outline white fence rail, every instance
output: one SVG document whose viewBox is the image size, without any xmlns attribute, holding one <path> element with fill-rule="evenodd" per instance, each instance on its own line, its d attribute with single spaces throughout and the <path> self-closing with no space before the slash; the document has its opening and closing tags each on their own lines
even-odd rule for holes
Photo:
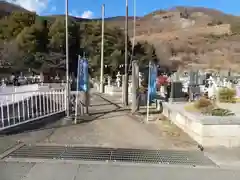
<svg viewBox="0 0 240 180">
<path fill-rule="evenodd" d="M 66 92 L 65 88 L 53 88 L 51 89 L 32 91 L 4 93 L 0 93 L 0 131 L 5 129 L 29 122 L 33 121 L 63 112 L 66 110 L 66 101 L 65 103 L 66 96 Z"/>
</svg>

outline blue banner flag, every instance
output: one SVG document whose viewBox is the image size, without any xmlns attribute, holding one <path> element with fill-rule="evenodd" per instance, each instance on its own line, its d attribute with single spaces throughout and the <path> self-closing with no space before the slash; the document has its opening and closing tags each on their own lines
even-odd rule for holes
<svg viewBox="0 0 240 180">
<path fill-rule="evenodd" d="M 89 87 L 89 80 L 88 65 L 88 61 L 85 59 L 80 59 L 79 57 L 78 64 L 78 78 L 77 76 L 78 82 L 78 87 L 77 91 L 82 91 L 87 92 L 89 88 L 88 85 Z"/>
<path fill-rule="evenodd" d="M 157 67 L 154 63 L 150 63 L 149 72 L 149 79 L 148 86 L 149 100 L 150 102 L 154 100 L 156 97 L 156 88 L 157 72 Z"/>
</svg>

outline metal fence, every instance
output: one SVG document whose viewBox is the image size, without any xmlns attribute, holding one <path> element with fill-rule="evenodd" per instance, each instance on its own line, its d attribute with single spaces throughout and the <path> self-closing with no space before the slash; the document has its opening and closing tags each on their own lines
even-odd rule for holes
<svg viewBox="0 0 240 180">
<path fill-rule="evenodd" d="M 43 89 L 35 91 L 16 92 L 6 93 L 0 93 L 0 131 L 15 126 L 33 121 L 53 115 L 59 113 L 66 111 L 66 92 L 65 88 L 51 88 L 49 89 Z"/>
</svg>

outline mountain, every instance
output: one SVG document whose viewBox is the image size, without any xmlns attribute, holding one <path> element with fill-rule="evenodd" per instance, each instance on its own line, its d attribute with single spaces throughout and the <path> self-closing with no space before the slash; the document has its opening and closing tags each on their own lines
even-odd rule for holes
<svg viewBox="0 0 240 180">
<path fill-rule="evenodd" d="M 238 16 L 236 16 L 229 14 L 224 13 L 218 10 L 213 9 L 209 8 L 199 7 L 185 7 L 180 6 L 173 8 L 181 12 L 184 12 L 186 10 L 191 14 L 196 12 L 200 12 L 204 13 L 204 14 L 212 17 L 219 20 L 224 22 L 225 23 L 229 23 L 237 21 L 239 22 L 240 21 L 240 17 Z"/>
<path fill-rule="evenodd" d="M 27 10 L 21 7 L 11 3 L 9 3 L 5 1 L 0 1 L 0 18 L 7 15 L 11 14 L 13 11 L 17 11 L 28 12 Z"/>
<path fill-rule="evenodd" d="M 217 10 L 201 7 L 175 7 L 168 10 L 158 10 L 150 13 L 143 17 L 138 17 L 136 23 L 136 36 L 134 37 L 136 41 L 147 41 L 155 46 L 158 57 L 163 65 L 187 68 L 216 69 L 230 69 L 238 71 L 240 60 L 239 61 L 240 53 L 240 17 L 227 14 Z M 133 32 L 133 24 L 132 17 L 129 18 L 129 33 L 132 38 Z M 108 23 L 124 27 L 124 21 L 117 23 L 114 21 Z"/>
<path fill-rule="evenodd" d="M 240 17 L 227 14 L 217 10 L 201 7 L 187 7 L 180 6 L 165 10 L 158 10 L 150 13 L 142 17 L 136 17 L 136 32 L 134 37 L 133 37 L 134 23 L 134 19 L 131 15 L 128 19 L 129 36 L 137 41 L 146 41 L 154 45 L 159 59 L 162 65 L 173 66 L 185 68 L 222 69 L 239 69 L 240 58 Z M 0 15 L 7 15 L 14 11 L 21 11 L 26 12 L 27 10 L 15 5 L 1 1 L 0 4 Z M 125 16 L 108 17 L 104 20 L 107 26 L 117 26 L 124 29 L 125 23 Z M 80 22 L 85 21 L 101 21 L 101 19 L 84 19 L 76 17 L 70 17 L 72 20 Z M 47 16 L 48 20 L 53 20 L 57 17 L 65 15 L 56 15 L 52 16 Z"/>
</svg>

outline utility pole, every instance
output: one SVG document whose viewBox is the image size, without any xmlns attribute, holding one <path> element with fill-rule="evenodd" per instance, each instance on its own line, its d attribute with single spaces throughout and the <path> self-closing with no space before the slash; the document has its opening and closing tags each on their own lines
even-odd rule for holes
<svg viewBox="0 0 240 180">
<path fill-rule="evenodd" d="M 104 84 L 103 80 L 104 72 L 104 26 L 105 10 L 105 6 L 103 3 L 102 8 L 102 33 L 101 48 L 101 67 L 100 82 L 100 92 L 103 93 L 104 91 Z"/>
<path fill-rule="evenodd" d="M 133 1 L 134 9 L 134 15 L 133 28 L 133 35 L 132 48 L 133 50 L 132 51 L 133 53 L 135 43 L 136 29 L 136 0 Z"/>
<path fill-rule="evenodd" d="M 124 84 L 125 82 L 124 88 L 125 86 L 124 93 L 124 105 L 127 106 L 128 106 L 128 0 L 126 0 L 126 9 L 125 24 L 125 79 Z"/>
<path fill-rule="evenodd" d="M 68 4 L 68 0 L 65 0 L 65 9 L 66 7 L 65 14 L 65 25 L 66 41 L 66 116 L 69 117 L 70 117 L 69 104 L 69 96 L 70 92 L 69 71 L 69 51 L 68 34 L 68 16 L 69 12 L 67 11 L 69 11 Z"/>
</svg>

